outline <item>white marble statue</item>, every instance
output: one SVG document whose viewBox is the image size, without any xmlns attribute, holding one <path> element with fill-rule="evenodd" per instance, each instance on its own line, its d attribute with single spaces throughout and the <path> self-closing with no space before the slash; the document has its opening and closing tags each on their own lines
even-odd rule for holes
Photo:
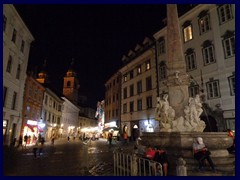
<svg viewBox="0 0 240 180">
<path fill-rule="evenodd" d="M 181 132 L 188 131 L 203 132 L 206 126 L 204 120 L 203 122 L 200 118 L 201 113 L 203 112 L 202 107 L 202 103 L 201 103 L 199 95 L 198 96 L 197 94 L 195 98 L 190 97 L 188 106 L 185 106 L 184 112 L 186 116 L 175 117 L 175 111 L 169 104 L 168 100 L 168 96 L 169 95 L 165 94 L 162 100 L 159 98 L 157 99 L 158 103 L 156 109 L 156 113 L 159 118 L 160 122 L 160 131 L 167 132 Z"/>
</svg>

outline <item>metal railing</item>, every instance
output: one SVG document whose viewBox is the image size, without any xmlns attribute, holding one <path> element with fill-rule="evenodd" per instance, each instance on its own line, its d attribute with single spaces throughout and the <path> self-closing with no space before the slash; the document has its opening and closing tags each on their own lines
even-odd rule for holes
<svg viewBox="0 0 240 180">
<path fill-rule="evenodd" d="M 163 176 L 162 165 L 158 162 L 154 161 L 141 157 L 140 157 L 135 154 L 128 154 L 120 152 L 114 152 L 114 176 Z"/>
</svg>

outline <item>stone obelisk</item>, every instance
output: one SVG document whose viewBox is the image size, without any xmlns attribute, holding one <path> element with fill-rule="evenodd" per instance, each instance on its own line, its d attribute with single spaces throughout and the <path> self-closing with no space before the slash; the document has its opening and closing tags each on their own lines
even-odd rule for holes
<svg viewBox="0 0 240 180">
<path fill-rule="evenodd" d="M 186 73 L 186 65 L 183 53 L 182 43 L 181 42 L 179 22 L 177 10 L 177 5 L 175 4 L 168 4 L 167 7 L 167 56 L 168 80 L 167 87 L 168 85 L 169 100 L 170 106 L 171 106 L 175 109 L 176 117 L 177 118 L 185 113 L 183 112 L 185 105 L 188 105 L 188 101 L 189 97 L 188 90 L 189 78 L 187 74 Z"/>
</svg>

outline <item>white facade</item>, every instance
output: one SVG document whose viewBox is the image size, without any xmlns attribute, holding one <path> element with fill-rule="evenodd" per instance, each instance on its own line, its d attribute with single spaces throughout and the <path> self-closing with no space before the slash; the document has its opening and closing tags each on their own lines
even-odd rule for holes
<svg viewBox="0 0 240 180">
<path fill-rule="evenodd" d="M 65 97 L 62 97 L 63 101 L 64 100 L 63 104 L 62 115 L 62 127 L 63 131 L 62 133 L 62 137 L 67 137 L 69 135 L 75 135 L 73 134 L 77 133 L 79 126 L 79 122 L 78 118 L 80 109 Z"/>
<path fill-rule="evenodd" d="M 46 124 L 44 133 L 45 137 L 46 140 L 50 139 L 53 135 L 55 138 L 60 137 L 61 137 L 62 131 L 62 126 L 61 128 L 62 120 L 62 111 L 63 103 L 64 101 L 51 90 L 48 88 L 46 88 L 45 91 L 44 96 L 42 113 L 41 117 L 43 118 L 43 122 Z"/>
<path fill-rule="evenodd" d="M 195 7 L 190 11 L 180 17 L 179 24 L 182 34 L 181 36 L 183 44 L 183 49 L 186 61 L 187 69 L 187 73 L 193 77 L 195 82 L 193 83 L 192 88 L 197 84 L 203 91 L 206 96 L 206 101 L 212 109 L 216 109 L 215 105 L 220 104 L 223 110 L 227 128 L 236 129 L 234 128 L 235 122 L 235 5 L 233 4 L 220 5 L 212 4 L 203 4 Z M 166 27 L 154 34 L 154 38 L 157 40 L 162 39 L 167 43 L 167 29 Z M 184 26 L 192 26 L 192 39 L 186 42 L 184 36 Z M 167 49 L 164 53 L 158 53 L 159 76 L 161 74 L 160 63 L 167 60 Z M 209 64 L 204 54 L 206 51 L 204 50 L 206 45 L 213 48 L 213 56 L 209 52 L 209 48 L 207 51 L 211 57 Z M 160 90 L 160 94 L 164 91 L 166 91 L 166 86 L 164 86 L 166 79 L 162 79 L 159 77 L 160 81 L 159 84 Z M 232 39 L 232 44 L 229 45 L 228 54 L 226 53 L 224 40 L 227 40 Z M 188 58 L 195 61 L 194 65 L 190 63 Z M 211 88 L 212 84 L 215 89 L 212 93 Z M 221 22 L 223 18 L 225 22 Z M 197 92 L 193 92 L 192 96 Z M 207 24 L 205 23 L 207 18 Z M 202 27 L 201 24 L 205 24 Z M 232 78 L 233 82 L 230 82 Z M 232 49 L 234 45 L 234 50 Z"/>
<path fill-rule="evenodd" d="M 19 15 L 13 5 L 9 4 L 4 4 L 3 7 L 3 70 L 3 87 L 4 91 L 3 114 L 3 131 L 4 143 L 9 144 L 14 138 L 18 138 L 20 134 L 22 122 L 22 117 L 23 95 L 26 76 L 26 71 L 28 63 L 29 54 L 30 48 L 30 44 L 34 39 L 32 35 Z"/>
</svg>

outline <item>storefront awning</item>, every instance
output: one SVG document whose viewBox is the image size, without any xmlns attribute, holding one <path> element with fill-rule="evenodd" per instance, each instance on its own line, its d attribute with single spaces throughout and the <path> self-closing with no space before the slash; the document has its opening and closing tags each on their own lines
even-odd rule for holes
<svg viewBox="0 0 240 180">
<path fill-rule="evenodd" d="M 111 130 L 115 131 L 119 131 L 119 128 L 117 127 L 108 127 L 102 130 L 104 132 Z"/>
<path fill-rule="evenodd" d="M 35 125 L 26 124 L 25 126 L 26 126 L 30 129 L 31 129 L 32 132 L 34 132 L 34 128 L 37 128 L 39 132 L 43 132 L 43 131 L 39 126 Z"/>
</svg>

